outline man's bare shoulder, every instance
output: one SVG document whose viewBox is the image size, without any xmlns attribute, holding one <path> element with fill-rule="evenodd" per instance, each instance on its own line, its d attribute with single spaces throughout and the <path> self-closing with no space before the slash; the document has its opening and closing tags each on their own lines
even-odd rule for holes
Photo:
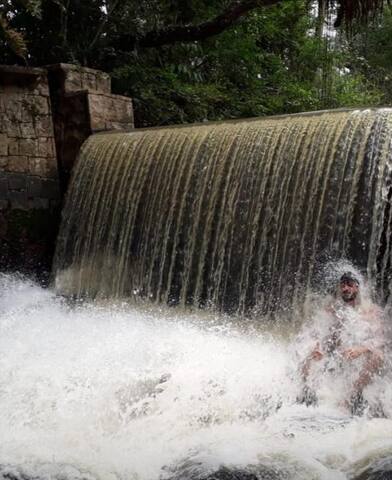
<svg viewBox="0 0 392 480">
<path fill-rule="evenodd" d="M 374 345 L 378 345 L 379 348 L 382 348 L 385 344 L 386 335 L 385 322 L 385 313 L 383 309 L 379 306 L 375 304 L 371 304 L 369 305 L 365 305 L 362 312 L 361 311 L 363 320 L 367 322 L 369 326 L 372 333 L 372 341 Z"/>
<path fill-rule="evenodd" d="M 372 303 L 368 303 L 368 304 L 363 305 L 360 310 L 360 312 L 364 319 L 372 323 L 382 323 L 384 312 L 382 308 L 376 304 Z"/>
</svg>

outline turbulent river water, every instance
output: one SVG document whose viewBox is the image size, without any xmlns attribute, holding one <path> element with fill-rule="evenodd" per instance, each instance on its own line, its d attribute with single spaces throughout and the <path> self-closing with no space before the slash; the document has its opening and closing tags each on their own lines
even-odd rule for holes
<svg viewBox="0 0 392 480">
<path fill-rule="evenodd" d="M 299 355 L 306 347 L 284 328 L 267 331 L 259 323 L 194 311 L 155 306 L 103 303 L 73 303 L 25 279 L 7 275 L 0 275 L 0 478 L 9 480 L 22 479 L 132 479 L 149 480 L 170 478 L 183 479 L 379 479 L 392 478 L 392 397 L 391 382 L 385 377 L 378 379 L 373 387 L 383 404 L 384 418 L 349 416 L 342 406 L 334 379 L 325 377 L 323 394 L 317 407 L 306 407 L 295 402 L 302 385 L 297 375 Z M 316 312 L 316 320 L 323 316 Z"/>
</svg>

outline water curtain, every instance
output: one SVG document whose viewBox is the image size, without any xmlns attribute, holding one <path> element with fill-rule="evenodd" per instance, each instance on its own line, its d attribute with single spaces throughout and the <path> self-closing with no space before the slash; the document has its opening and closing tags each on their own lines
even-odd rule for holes
<svg viewBox="0 0 392 480">
<path fill-rule="evenodd" d="M 387 297 L 391 254 L 391 221 L 390 196 L 392 157 L 392 109 L 332 111 L 220 123 L 93 135 L 83 146 L 68 192 L 55 257 L 56 284 L 59 289 L 77 296 L 142 297 L 171 304 L 211 306 L 231 312 L 244 313 L 254 309 L 265 312 L 301 301 L 304 293 L 311 285 L 321 259 L 330 255 L 347 258 L 366 270 L 370 277 L 378 279 L 380 289 Z"/>
</svg>

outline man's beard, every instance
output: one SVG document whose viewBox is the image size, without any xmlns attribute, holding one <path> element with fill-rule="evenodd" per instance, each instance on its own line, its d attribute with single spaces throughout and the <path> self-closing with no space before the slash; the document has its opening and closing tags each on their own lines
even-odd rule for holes
<svg viewBox="0 0 392 480">
<path fill-rule="evenodd" d="M 347 292 L 348 293 L 342 293 L 341 296 L 342 300 L 347 303 L 354 301 L 357 297 L 358 294 L 355 292 L 351 293 Z"/>
</svg>

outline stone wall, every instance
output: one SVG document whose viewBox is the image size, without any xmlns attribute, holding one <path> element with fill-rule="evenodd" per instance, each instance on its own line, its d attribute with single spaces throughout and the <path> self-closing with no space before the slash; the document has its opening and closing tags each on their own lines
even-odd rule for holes
<svg viewBox="0 0 392 480">
<path fill-rule="evenodd" d="M 49 91 L 45 70 L 37 69 L 29 69 L 13 67 L 3 67 L 0 71 L 0 167 L 2 172 L 19 173 L 56 181 L 58 175 Z M 28 199 L 26 198 L 26 208 L 28 208 Z"/>
<path fill-rule="evenodd" d="M 13 269 L 24 272 L 39 271 L 50 271 L 51 263 L 60 216 L 61 199 L 66 189 L 70 174 L 81 145 L 88 136 L 99 131 L 133 129 L 133 113 L 131 99 L 111 94 L 110 76 L 100 71 L 59 63 L 41 69 L 9 66 L 0 66 L 0 271 Z"/>
<path fill-rule="evenodd" d="M 94 133 L 113 130 L 129 131 L 134 128 L 132 101 L 130 98 L 112 94 L 110 76 L 104 72 L 68 64 L 58 64 L 47 67 L 53 107 L 56 144 L 62 189 L 64 191 L 68 183 L 71 172 L 81 146 L 88 136 Z"/>
<path fill-rule="evenodd" d="M 0 268 L 4 270 L 13 267 L 29 270 L 33 264 L 48 268 L 48 259 L 53 248 L 56 222 L 60 201 L 55 143 L 48 83 L 45 69 L 39 69 L 2 66 L 0 70 L 0 249 Z"/>
</svg>

